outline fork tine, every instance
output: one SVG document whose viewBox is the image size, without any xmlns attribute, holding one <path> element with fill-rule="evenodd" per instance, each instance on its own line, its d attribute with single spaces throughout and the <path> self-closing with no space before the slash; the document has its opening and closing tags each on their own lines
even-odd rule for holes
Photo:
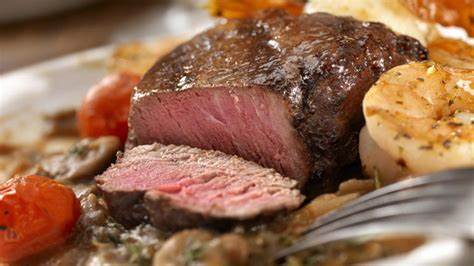
<svg viewBox="0 0 474 266">
<path fill-rule="evenodd" d="M 451 184 L 448 186 L 435 185 L 435 186 L 420 187 L 388 194 L 379 197 L 371 201 L 364 202 L 363 204 L 358 204 L 348 209 L 341 209 L 341 212 L 334 213 L 335 215 L 324 217 L 316 221 L 304 232 L 307 232 L 318 229 L 345 218 L 368 210 L 385 206 L 400 204 L 404 202 L 412 202 L 429 199 L 444 200 L 449 197 L 456 197 L 468 193 L 469 188 L 466 184 L 466 181 L 461 183 Z"/>
<path fill-rule="evenodd" d="M 429 175 L 421 176 L 404 180 L 384 187 L 376 190 L 359 198 L 352 202 L 347 205 L 348 207 L 357 204 L 382 196 L 386 194 L 396 192 L 410 188 L 428 185 L 428 184 L 441 183 L 451 183 L 457 180 L 465 180 L 467 179 L 472 180 L 473 176 L 472 175 L 473 168 L 462 169 L 450 170 L 436 173 Z"/>
<path fill-rule="evenodd" d="M 447 236 L 470 240 L 474 239 L 474 235 L 470 224 L 466 226 L 466 223 L 456 224 L 456 221 L 448 221 L 445 219 L 451 217 L 449 213 L 416 213 L 406 213 L 391 217 L 387 217 L 373 221 L 359 224 L 355 224 L 335 231 L 325 232 L 312 232 L 302 237 L 294 244 L 290 247 L 284 249 L 277 253 L 275 257 L 277 259 L 302 250 L 336 241 L 353 238 L 378 234 L 391 233 L 416 235 Z M 425 223 L 431 220 L 439 221 L 435 223 Z M 466 211 L 465 208 L 462 212 Z"/>
<path fill-rule="evenodd" d="M 413 215 L 420 214 L 420 215 L 432 213 L 445 213 L 454 210 L 455 204 L 463 197 L 457 196 L 458 197 L 444 198 L 442 200 L 436 199 L 425 199 L 413 202 L 404 202 L 389 206 L 367 210 L 351 216 L 345 219 L 341 219 L 325 226 L 307 233 L 305 234 L 315 234 L 326 233 L 346 227 L 381 219 L 403 215 Z"/>
<path fill-rule="evenodd" d="M 310 231 L 332 221 L 345 217 L 359 210 L 358 205 L 365 206 L 366 202 L 372 201 L 381 197 L 385 197 L 389 194 L 395 193 L 409 189 L 435 184 L 443 185 L 444 189 L 448 186 L 456 185 L 457 183 L 470 182 L 474 182 L 474 178 L 469 170 L 470 169 L 460 169 L 458 170 L 454 170 L 442 172 L 429 176 L 425 176 L 406 180 L 387 186 L 365 195 L 347 204 L 335 212 L 332 212 L 316 220 L 306 231 Z"/>
<path fill-rule="evenodd" d="M 375 221 L 370 223 L 356 225 L 328 233 L 322 233 L 316 237 L 313 235 L 304 236 L 294 244 L 287 248 L 281 250 L 275 254 L 275 259 L 279 259 L 294 253 L 313 247 L 326 244 L 337 241 L 354 238 L 368 236 L 390 232 L 391 233 L 417 235 L 425 235 L 429 234 L 436 235 L 445 235 L 462 237 L 462 232 L 457 232 L 443 226 L 422 226 L 427 219 L 431 219 L 442 216 L 427 214 L 425 215 L 419 215 L 417 219 L 412 219 L 407 222 L 407 216 L 401 216 L 392 218 L 388 221 L 384 220 Z"/>
<path fill-rule="evenodd" d="M 382 233 L 443 234 L 460 237 L 474 238 L 474 233 L 471 223 L 461 216 L 472 209 L 470 205 L 458 203 L 474 199 L 474 168 L 447 171 L 404 181 L 391 185 L 365 195 L 348 204 L 344 207 L 317 220 L 294 245 L 275 254 L 277 259 L 307 248 L 339 240 L 361 236 Z M 437 221 L 430 223 L 426 221 Z"/>
<path fill-rule="evenodd" d="M 294 244 L 291 247 L 284 249 L 277 253 L 276 258 L 280 258 L 295 252 L 301 251 L 308 248 L 340 240 L 382 233 L 396 233 L 427 234 L 446 235 L 458 237 L 472 237 L 472 234 L 466 233 L 464 228 L 460 225 L 454 228 L 443 222 L 445 218 L 455 210 L 453 206 L 456 199 L 453 198 L 451 203 L 446 204 L 445 200 L 440 206 L 440 201 L 431 199 L 430 201 L 418 202 L 409 205 L 395 206 L 390 206 L 368 211 L 368 213 L 347 219 L 340 220 L 338 224 L 334 223 L 332 228 L 326 228 L 326 230 L 314 230 L 304 235 Z M 440 221 L 437 223 L 425 224 L 430 220 Z"/>
</svg>

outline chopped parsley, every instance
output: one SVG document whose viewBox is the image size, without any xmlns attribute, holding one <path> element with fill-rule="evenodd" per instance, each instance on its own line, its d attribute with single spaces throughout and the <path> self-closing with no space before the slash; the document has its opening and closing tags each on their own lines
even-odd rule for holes
<svg viewBox="0 0 474 266">
<path fill-rule="evenodd" d="M 419 149 L 422 150 L 431 150 L 433 149 L 433 145 L 431 144 L 427 144 L 429 145 L 423 145 L 419 146 Z"/>
<path fill-rule="evenodd" d="M 189 249 L 187 249 L 184 255 L 184 259 L 185 265 L 191 265 L 195 262 L 199 261 L 201 259 L 204 249 L 203 245 L 202 245 L 198 243 L 194 243 Z"/>
<path fill-rule="evenodd" d="M 444 141 L 443 141 L 442 145 L 447 149 L 449 149 L 451 145 L 451 140 L 447 139 Z"/>
<path fill-rule="evenodd" d="M 380 175 L 378 170 L 375 166 L 374 168 L 374 178 L 375 188 L 378 189 L 382 187 L 381 181 L 380 179 Z"/>
<path fill-rule="evenodd" d="M 404 152 L 404 148 L 402 146 L 398 146 L 398 150 L 399 154 L 402 154 Z"/>
<path fill-rule="evenodd" d="M 149 260 L 151 259 L 143 255 L 143 246 L 139 244 L 125 244 L 126 247 L 130 254 L 129 262 L 132 264 L 145 265 L 150 265 L 151 261 Z"/>
<path fill-rule="evenodd" d="M 87 152 L 87 147 L 85 145 L 77 144 L 79 145 L 75 145 L 69 150 L 69 154 L 72 155 L 76 155 L 80 157 L 83 157 Z"/>
<path fill-rule="evenodd" d="M 5 231 L 9 228 L 7 226 L 1 225 L 0 226 L 0 231 Z"/>
</svg>

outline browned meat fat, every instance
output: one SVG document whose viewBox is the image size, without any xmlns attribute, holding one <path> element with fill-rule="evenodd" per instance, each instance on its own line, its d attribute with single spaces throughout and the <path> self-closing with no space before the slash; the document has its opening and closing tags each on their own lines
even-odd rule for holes
<svg viewBox="0 0 474 266">
<path fill-rule="evenodd" d="M 99 187 L 103 192 L 112 215 L 120 222 L 127 225 L 133 225 L 149 219 L 152 224 L 161 229 L 174 230 L 190 227 L 214 225 L 218 227 L 227 226 L 237 221 L 252 220 L 270 216 L 297 208 L 303 202 L 303 197 L 296 188 L 297 181 L 282 176 L 272 169 L 264 168 L 255 163 L 217 151 L 211 151 L 183 146 L 153 144 L 139 146 L 126 152 L 119 161 L 96 179 Z"/>
<path fill-rule="evenodd" d="M 157 142 L 165 144 L 187 145 L 207 149 L 215 149 L 253 161 L 277 171 L 298 181 L 301 187 L 310 176 L 325 177 L 324 181 L 330 181 L 331 172 L 355 161 L 357 157 L 357 135 L 363 123 L 361 104 L 364 94 L 376 81 L 382 73 L 395 66 L 415 60 L 427 59 L 427 51 L 418 41 L 406 36 L 396 34 L 380 23 L 361 22 L 349 17 L 339 17 L 324 13 L 318 13 L 294 17 L 278 11 L 272 11 L 253 19 L 231 20 L 194 37 L 157 62 L 138 85 L 134 93 L 130 116 L 130 142 L 132 146 Z"/>
</svg>

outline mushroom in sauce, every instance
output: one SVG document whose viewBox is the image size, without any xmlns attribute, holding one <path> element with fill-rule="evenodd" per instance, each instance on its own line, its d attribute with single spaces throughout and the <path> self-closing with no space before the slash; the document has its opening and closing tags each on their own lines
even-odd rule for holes
<svg viewBox="0 0 474 266">
<path fill-rule="evenodd" d="M 91 178 L 102 171 L 110 165 L 115 158 L 116 153 L 120 147 L 120 142 L 117 137 L 109 136 L 93 139 L 83 139 L 72 147 L 67 153 L 53 156 L 44 160 L 40 166 L 40 171 L 41 173 L 54 178 L 60 181 L 67 181 L 71 182 L 87 178 Z"/>
</svg>

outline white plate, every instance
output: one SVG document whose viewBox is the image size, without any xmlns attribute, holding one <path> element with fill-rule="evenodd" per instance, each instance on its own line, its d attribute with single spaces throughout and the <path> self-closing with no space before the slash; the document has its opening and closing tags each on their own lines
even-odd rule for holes
<svg viewBox="0 0 474 266">
<path fill-rule="evenodd" d="M 25 145 L 39 141 L 48 130 L 47 125 L 43 120 L 42 116 L 77 107 L 90 86 L 95 83 L 106 74 L 105 60 L 109 57 L 114 47 L 109 46 L 71 55 L 29 67 L 0 76 L 0 143 L 21 144 Z"/>
</svg>

